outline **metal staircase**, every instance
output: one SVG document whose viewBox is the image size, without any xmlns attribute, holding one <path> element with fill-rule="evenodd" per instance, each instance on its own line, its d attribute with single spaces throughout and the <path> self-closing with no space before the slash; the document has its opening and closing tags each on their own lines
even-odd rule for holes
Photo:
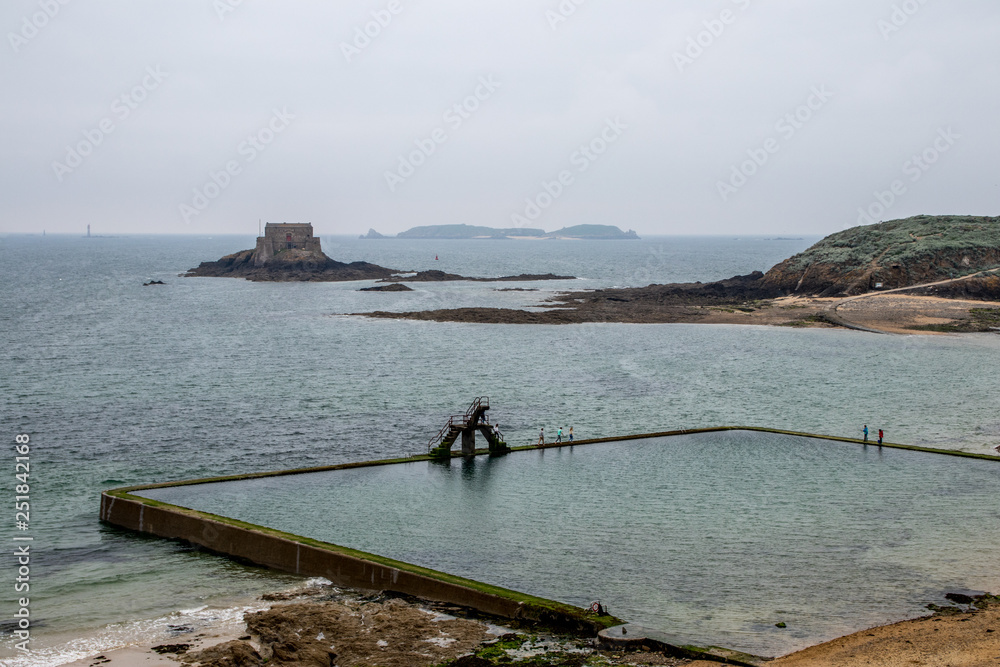
<svg viewBox="0 0 1000 667">
<path fill-rule="evenodd" d="M 452 455 L 451 448 L 461 434 L 462 440 L 462 456 L 475 456 L 475 432 L 479 429 L 489 444 L 490 455 L 502 454 L 510 451 L 498 428 L 490 424 L 486 413 L 490 408 L 488 397 L 478 397 L 472 403 L 464 415 L 451 416 L 441 430 L 428 443 L 429 454 L 436 459 L 449 459 Z"/>
</svg>

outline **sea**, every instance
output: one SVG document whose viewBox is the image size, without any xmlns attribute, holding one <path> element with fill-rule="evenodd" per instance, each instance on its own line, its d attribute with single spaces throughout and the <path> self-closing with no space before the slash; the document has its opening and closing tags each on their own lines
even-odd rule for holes
<svg viewBox="0 0 1000 667">
<path fill-rule="evenodd" d="M 137 642 L 164 640 L 244 613 L 260 593 L 302 585 L 299 578 L 240 564 L 184 546 L 119 530 L 98 521 L 100 491 L 124 485 L 378 459 L 421 453 L 451 414 L 461 414 L 476 396 L 490 396 L 491 416 L 513 445 L 534 442 L 542 426 L 549 434 L 572 425 L 577 439 L 724 425 L 760 426 L 859 438 L 863 426 L 885 430 L 888 441 L 984 453 L 1000 442 L 998 335 L 893 336 L 834 329 L 682 324 L 489 325 L 372 319 L 354 313 L 477 306 L 538 308 L 552 292 L 682 281 L 709 281 L 765 269 L 811 245 L 817 238 L 711 237 L 650 237 L 635 241 L 368 240 L 324 236 L 324 252 L 339 261 L 366 261 L 403 270 L 433 269 L 479 277 L 548 272 L 576 279 L 527 283 L 415 283 L 413 292 L 360 292 L 368 283 L 255 283 L 237 279 L 179 277 L 186 269 L 254 245 L 252 236 L 128 236 L 8 235 L 0 238 L 0 437 L 7 442 L 10 513 L 0 537 L 4 542 L 1 659 L 5 665 L 56 665 Z M 15 438 L 29 436 L 30 494 L 17 492 Z M 21 596 L 29 598 L 30 653 L 16 648 Z M 29 495 L 30 520 L 15 517 L 15 495 Z M 23 575 L 14 551 L 30 544 L 29 575 Z M 957 553 L 955 583 L 962 582 L 963 554 Z M 30 592 L 15 592 L 16 579 L 26 576 Z"/>
</svg>

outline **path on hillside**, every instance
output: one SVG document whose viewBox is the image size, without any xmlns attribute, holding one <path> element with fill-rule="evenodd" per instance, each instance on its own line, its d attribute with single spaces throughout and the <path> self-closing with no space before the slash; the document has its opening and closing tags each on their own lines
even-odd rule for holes
<svg viewBox="0 0 1000 667">
<path fill-rule="evenodd" d="M 829 305 L 824 312 L 824 316 L 830 323 L 852 329 L 874 333 L 888 334 L 892 332 L 864 326 L 850 321 L 843 317 L 838 311 L 841 306 L 854 301 L 931 287 L 955 283 L 968 280 L 975 277 L 1000 271 L 1000 267 L 998 267 L 955 278 L 874 292 L 867 292 L 863 294 L 847 297 Z"/>
</svg>

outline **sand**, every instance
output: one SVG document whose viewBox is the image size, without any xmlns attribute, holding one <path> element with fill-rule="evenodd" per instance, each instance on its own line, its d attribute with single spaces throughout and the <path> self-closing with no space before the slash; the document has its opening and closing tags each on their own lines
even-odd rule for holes
<svg viewBox="0 0 1000 667">
<path fill-rule="evenodd" d="M 1000 302 L 973 301 L 901 294 L 876 295 L 843 301 L 837 308 L 837 314 L 852 323 L 890 333 L 895 333 L 940 335 L 947 332 L 930 330 L 919 327 L 961 325 L 970 322 L 970 312 L 974 309 L 1000 308 Z"/>
<path fill-rule="evenodd" d="M 754 310 L 712 306 L 700 307 L 701 317 L 693 321 L 718 324 L 749 324 L 806 327 L 835 327 L 829 315 L 846 324 L 884 333 L 916 335 L 944 335 L 977 330 L 976 324 L 970 316 L 971 311 L 981 309 L 999 309 L 1000 302 L 976 301 L 896 293 L 876 294 L 847 298 L 786 297 L 754 304 Z"/>
<path fill-rule="evenodd" d="M 774 667 L 843 667 L 869 664 L 874 667 L 898 667 L 920 665 L 932 667 L 980 667 L 1000 665 L 1000 606 L 993 604 L 990 608 L 972 613 L 927 617 L 866 630 L 783 657 L 770 664 Z"/>
<path fill-rule="evenodd" d="M 514 660 L 535 656 L 533 665 L 643 665 L 707 667 L 721 663 L 682 660 L 658 653 L 597 651 L 586 638 L 540 637 L 531 628 L 516 635 L 506 628 L 488 625 L 486 621 L 442 613 L 441 608 L 462 613 L 458 608 L 381 595 L 313 588 L 289 594 L 273 594 L 271 609 L 247 614 L 245 624 L 230 624 L 190 637 L 178 637 L 174 646 L 133 646 L 70 664 L 82 667 L 117 667 L 259 665 L 381 665 L 388 667 L 441 665 L 499 641 L 521 646 L 510 651 Z M 767 662 L 774 667 L 845 667 L 852 666 L 898 667 L 918 665 L 933 667 L 972 667 L 1000 665 L 1000 598 L 989 598 L 981 610 L 970 606 L 950 607 L 934 615 L 865 630 Z M 467 657 L 457 664 L 466 667 L 484 667 L 490 663 Z"/>
</svg>

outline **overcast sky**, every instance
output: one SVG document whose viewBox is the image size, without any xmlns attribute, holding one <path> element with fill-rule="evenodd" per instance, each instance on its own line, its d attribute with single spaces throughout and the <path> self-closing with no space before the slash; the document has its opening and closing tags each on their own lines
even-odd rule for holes
<svg viewBox="0 0 1000 667">
<path fill-rule="evenodd" d="M 396 233 L 416 225 L 455 223 L 552 229 L 583 223 L 612 224 L 644 234 L 828 234 L 864 221 L 928 214 L 999 214 L 1000 16 L 996 0 L 630 0 L 381 0 L 350 2 L 234 0 L 4 0 L 0 13 L 5 38 L 0 57 L 2 144 L 0 232 L 78 233 L 91 223 L 95 233 L 256 233 L 258 221 L 312 222 L 318 234 Z"/>
</svg>

